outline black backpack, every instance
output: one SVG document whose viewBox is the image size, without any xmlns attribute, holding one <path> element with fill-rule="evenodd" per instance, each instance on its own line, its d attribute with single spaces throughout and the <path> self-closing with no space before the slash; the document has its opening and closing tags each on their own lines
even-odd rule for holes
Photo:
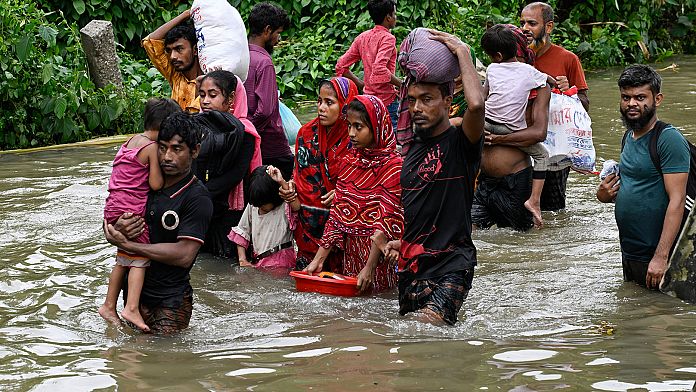
<svg viewBox="0 0 696 392">
<path fill-rule="evenodd" d="M 683 215 L 679 233 L 681 233 L 687 218 L 694 206 L 694 202 L 696 199 L 696 146 L 687 140 L 689 146 L 690 158 L 690 167 L 688 175 L 686 190 L 685 210 Z M 658 140 L 663 130 L 671 125 L 658 120 L 650 137 L 649 144 L 649 154 L 654 166 L 659 173 L 662 174 L 660 159 L 657 146 Z M 621 152 L 623 150 L 629 131 L 626 131 L 623 136 L 621 144 Z"/>
</svg>

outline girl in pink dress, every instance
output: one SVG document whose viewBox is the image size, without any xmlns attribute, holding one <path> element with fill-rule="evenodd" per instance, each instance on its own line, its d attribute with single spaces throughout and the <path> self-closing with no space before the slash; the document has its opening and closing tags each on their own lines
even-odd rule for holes
<svg viewBox="0 0 696 392">
<path fill-rule="evenodd" d="M 113 162 L 113 168 L 108 187 L 109 192 L 104 211 L 104 218 L 107 223 L 114 224 L 122 214 L 127 213 L 144 216 L 149 189 L 160 190 L 165 182 L 159 165 L 157 140 L 160 123 L 172 113 L 181 111 L 179 105 L 171 99 L 158 99 L 152 98 L 147 101 L 144 112 L 144 132 L 131 138 L 121 146 Z M 127 301 L 121 315 L 124 319 L 144 331 L 150 331 L 139 312 L 139 300 L 145 274 L 145 268 L 150 265 L 147 258 L 118 249 L 116 256 L 116 263 L 110 275 L 106 299 L 104 303 L 99 309 L 99 314 L 108 321 L 116 324 L 121 323 L 115 309 L 125 273 L 129 270 Z M 149 243 L 149 234 L 146 225 L 136 241 L 142 243 Z"/>
</svg>

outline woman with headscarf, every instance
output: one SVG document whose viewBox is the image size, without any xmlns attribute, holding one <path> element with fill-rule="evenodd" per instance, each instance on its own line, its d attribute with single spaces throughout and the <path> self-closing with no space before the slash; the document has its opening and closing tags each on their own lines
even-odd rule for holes
<svg viewBox="0 0 696 392">
<path fill-rule="evenodd" d="M 336 187 L 336 192 L 329 217 L 320 244 L 320 248 L 311 264 L 307 268 L 308 273 L 322 271 L 325 258 L 336 248 L 344 251 L 341 274 L 358 277 L 358 285 L 363 292 L 373 284 L 375 292 L 393 288 L 397 282 L 395 266 L 385 261 L 382 252 L 387 241 L 401 238 L 403 231 L 403 210 L 401 204 L 401 190 L 400 179 L 402 159 L 396 149 L 396 141 L 387 109 L 379 99 L 370 95 L 359 95 L 347 104 L 346 111 L 351 147 L 343 159 Z"/>
<path fill-rule="evenodd" d="M 334 189 L 340 167 L 340 158 L 346 153 L 349 141 L 343 108 L 348 101 L 358 94 L 357 86 L 347 78 L 335 77 L 328 80 L 322 80 L 319 85 L 319 95 L 317 103 L 317 118 L 302 126 L 298 133 L 295 146 L 295 165 L 291 189 L 287 192 L 281 191 L 281 196 L 288 202 L 299 200 L 298 223 L 294 236 L 298 248 L 296 268 L 301 269 L 308 265 L 316 253 L 329 215 L 329 208 L 334 197 Z M 340 265 L 340 255 L 338 251 L 329 258 L 328 266 Z"/>
<path fill-rule="evenodd" d="M 260 139 L 253 125 L 246 118 L 246 96 L 243 85 L 237 76 L 228 71 L 217 70 L 207 74 L 200 79 L 199 90 L 201 113 L 195 117 L 206 127 L 199 156 L 196 161 L 195 172 L 208 189 L 213 200 L 214 208 L 213 216 L 202 251 L 223 257 L 236 257 L 236 247 L 227 237 L 232 227 L 236 226 L 244 209 L 243 179 L 251 171 L 261 164 L 260 153 Z"/>
</svg>

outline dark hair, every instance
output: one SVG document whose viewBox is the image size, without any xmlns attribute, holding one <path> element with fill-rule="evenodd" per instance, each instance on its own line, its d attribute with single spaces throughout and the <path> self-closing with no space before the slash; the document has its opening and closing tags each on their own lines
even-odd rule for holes
<svg viewBox="0 0 696 392">
<path fill-rule="evenodd" d="M 327 86 L 333 91 L 335 96 L 338 97 L 338 95 L 333 84 L 332 83 L 329 79 L 322 79 L 319 83 L 317 91 L 317 93 L 318 95 L 322 87 Z"/>
<path fill-rule="evenodd" d="M 248 20 L 249 31 L 250 36 L 257 36 L 262 34 L 266 26 L 270 26 L 271 30 L 274 31 L 281 27 L 286 31 L 289 27 L 289 19 L 285 10 L 276 4 L 266 2 L 262 2 L 255 5 L 252 9 L 249 15 Z"/>
<path fill-rule="evenodd" d="M 542 2 L 534 2 L 529 4 L 524 7 L 526 9 L 541 8 L 543 21 L 545 23 L 549 22 L 554 21 L 554 13 L 553 9 L 549 4 Z"/>
<path fill-rule="evenodd" d="M 481 46 L 489 57 L 493 58 L 496 53 L 500 52 L 503 56 L 503 60 L 507 60 L 515 56 L 517 52 L 517 40 L 513 32 L 507 27 L 501 24 L 497 24 L 486 30 L 480 40 Z"/>
<path fill-rule="evenodd" d="M 192 26 L 186 23 L 183 23 L 176 26 L 167 32 L 165 36 L 164 43 L 165 46 L 169 45 L 178 40 L 182 38 L 190 42 L 193 49 L 197 43 L 197 38 L 195 30 Z"/>
<path fill-rule="evenodd" d="M 630 65 L 625 68 L 619 77 L 618 82 L 619 88 L 634 87 L 638 87 L 646 85 L 649 85 L 654 96 L 661 92 L 661 77 L 652 67 L 641 64 L 633 64 L 635 65 Z"/>
<path fill-rule="evenodd" d="M 230 95 L 236 91 L 237 85 L 237 79 L 234 73 L 229 71 L 221 70 L 215 70 L 205 75 L 201 80 L 201 86 L 204 80 L 209 78 L 213 80 L 214 84 L 221 90 L 222 94 L 225 99 L 229 98 Z"/>
<path fill-rule="evenodd" d="M 369 115 L 365 106 L 362 102 L 357 99 L 352 99 L 354 100 L 350 101 L 346 107 L 346 111 L 353 111 L 359 113 L 361 119 L 368 127 L 372 131 L 374 131 L 374 127 L 370 120 Z"/>
<path fill-rule="evenodd" d="M 395 10 L 396 5 L 396 1 L 392 0 L 369 0 L 367 7 L 369 14 L 376 25 L 379 25 L 383 23 L 385 18 Z"/>
<path fill-rule="evenodd" d="M 266 171 L 268 167 L 267 165 L 262 165 L 253 170 L 249 177 L 249 186 L 248 190 L 249 198 L 249 203 L 255 207 L 259 207 L 265 204 L 272 204 L 275 208 L 283 203 L 278 190 L 279 186 L 277 182 L 271 178 Z"/>
<path fill-rule="evenodd" d="M 158 141 L 170 141 L 177 134 L 186 143 L 188 147 L 192 149 L 201 142 L 201 130 L 198 122 L 194 120 L 192 115 L 184 112 L 179 112 L 171 115 L 162 121 L 159 134 L 158 135 Z"/>
<path fill-rule="evenodd" d="M 144 130 L 152 130 L 159 131 L 162 122 L 171 114 L 181 112 L 182 110 L 177 102 L 168 98 L 149 98 L 145 104 L 143 116 L 144 120 Z"/>
</svg>

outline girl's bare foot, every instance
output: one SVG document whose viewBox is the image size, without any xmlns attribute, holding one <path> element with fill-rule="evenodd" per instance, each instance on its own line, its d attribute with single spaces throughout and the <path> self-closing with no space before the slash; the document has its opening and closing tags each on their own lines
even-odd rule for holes
<svg viewBox="0 0 696 392">
<path fill-rule="evenodd" d="M 524 202 L 525 208 L 531 212 L 533 219 L 534 227 L 538 229 L 542 228 L 543 224 L 543 220 L 541 214 L 540 205 L 536 203 L 532 203 L 531 199 Z"/>
<path fill-rule="evenodd" d="M 122 312 L 121 311 L 121 316 L 126 320 L 131 323 L 144 332 L 148 332 L 151 330 L 144 321 L 139 311 L 133 311 L 128 308 L 124 308 Z"/>
<path fill-rule="evenodd" d="M 121 325 L 121 320 L 118 315 L 114 307 L 110 307 L 105 304 L 103 304 L 98 310 L 99 315 L 105 320 L 109 323 L 115 325 Z"/>
</svg>

